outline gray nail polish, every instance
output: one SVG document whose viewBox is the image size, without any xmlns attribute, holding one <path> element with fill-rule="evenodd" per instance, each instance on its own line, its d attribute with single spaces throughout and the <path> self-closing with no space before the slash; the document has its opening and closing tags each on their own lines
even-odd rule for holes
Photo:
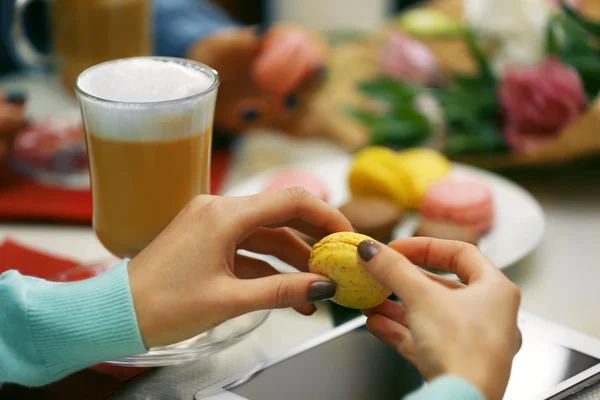
<svg viewBox="0 0 600 400">
<path fill-rule="evenodd" d="M 367 262 L 371 261 L 377 254 L 379 252 L 379 248 L 377 244 L 369 240 L 365 240 L 358 245 L 358 252 L 361 259 Z"/>
<path fill-rule="evenodd" d="M 336 295 L 336 287 L 335 283 L 331 282 L 316 282 L 311 284 L 308 291 L 308 301 L 316 301 L 328 299 Z"/>
</svg>

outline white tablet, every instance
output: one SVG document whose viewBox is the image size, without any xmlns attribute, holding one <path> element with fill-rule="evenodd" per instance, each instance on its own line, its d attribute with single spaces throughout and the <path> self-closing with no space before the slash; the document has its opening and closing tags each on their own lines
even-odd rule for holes
<svg viewBox="0 0 600 400">
<path fill-rule="evenodd" d="M 194 400 L 254 400 L 359 399 L 398 400 L 423 384 L 416 370 L 393 351 L 373 337 L 365 328 L 365 317 L 358 317 L 304 344 L 286 354 L 271 360 L 248 371 L 244 371 L 197 393 Z M 562 399 L 600 380 L 600 341 L 557 325 L 522 311 L 518 322 L 523 334 L 523 347 L 514 360 L 511 378 L 504 400 L 557 400 Z"/>
</svg>

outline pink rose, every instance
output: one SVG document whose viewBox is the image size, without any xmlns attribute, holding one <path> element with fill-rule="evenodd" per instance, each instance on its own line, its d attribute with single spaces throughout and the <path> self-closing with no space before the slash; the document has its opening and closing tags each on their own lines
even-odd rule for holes
<svg viewBox="0 0 600 400">
<path fill-rule="evenodd" d="M 566 65 L 556 58 L 551 58 L 539 66 L 522 68 L 508 67 L 500 85 L 500 96 L 505 117 L 505 126 L 504 133 L 508 144 L 516 151 L 526 151 L 556 137 L 564 127 L 579 117 L 583 111 L 586 100 L 582 80 L 575 69 Z"/>
<path fill-rule="evenodd" d="M 436 58 L 429 48 L 420 42 L 402 34 L 398 33 L 392 33 L 387 37 L 387 41 L 381 53 L 381 68 L 383 73 L 404 82 L 413 82 L 425 85 L 436 83 L 440 77 L 440 69 Z"/>
</svg>

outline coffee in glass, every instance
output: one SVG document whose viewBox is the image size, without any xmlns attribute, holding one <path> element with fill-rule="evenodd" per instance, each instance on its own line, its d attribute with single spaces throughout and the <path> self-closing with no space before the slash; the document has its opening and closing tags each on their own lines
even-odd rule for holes
<svg viewBox="0 0 600 400">
<path fill-rule="evenodd" d="M 75 82 L 86 133 L 93 201 L 93 223 L 96 234 L 104 246 L 117 257 L 133 257 L 156 237 L 194 196 L 209 193 L 209 185 L 212 129 L 216 96 L 219 80 L 216 71 L 204 65 L 187 60 L 152 57 L 142 57 L 111 61 L 97 65 L 83 72 Z"/>
</svg>

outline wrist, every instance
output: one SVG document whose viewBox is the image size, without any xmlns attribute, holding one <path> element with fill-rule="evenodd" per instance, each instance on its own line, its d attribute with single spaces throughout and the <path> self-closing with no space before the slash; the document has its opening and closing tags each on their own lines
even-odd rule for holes
<svg viewBox="0 0 600 400">
<path fill-rule="evenodd" d="M 492 366 L 479 366 L 475 363 L 464 363 L 463 367 L 449 369 L 445 374 L 455 376 L 462 379 L 470 384 L 480 392 L 486 400 L 501 400 L 507 385 L 510 372 L 510 367 L 508 373 L 504 372 L 507 368 L 502 368 L 497 364 L 490 368 Z"/>
<path fill-rule="evenodd" d="M 139 273 L 140 271 L 137 258 L 133 258 L 128 265 L 128 270 L 131 294 L 138 325 L 141 337 L 146 347 L 149 348 L 154 346 L 151 333 L 153 329 L 152 324 L 151 310 L 152 302 L 148 298 L 147 294 L 152 294 L 156 296 L 158 294 L 152 292 L 147 283 L 143 273 Z"/>
</svg>

